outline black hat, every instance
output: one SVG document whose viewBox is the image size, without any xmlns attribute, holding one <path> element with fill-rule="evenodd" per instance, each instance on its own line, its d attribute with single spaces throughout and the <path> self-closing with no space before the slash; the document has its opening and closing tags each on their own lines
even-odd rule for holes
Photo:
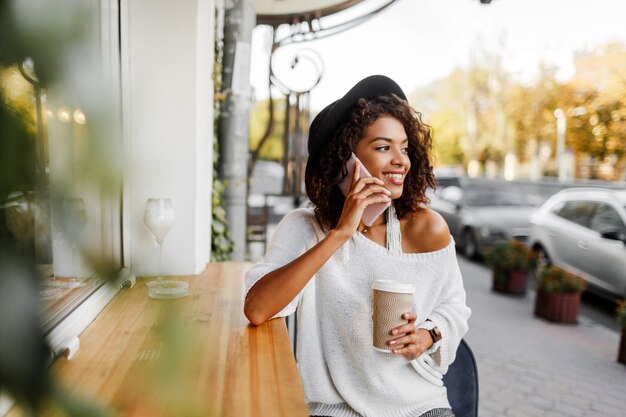
<svg viewBox="0 0 626 417">
<path fill-rule="evenodd" d="M 405 94 L 396 82 L 385 76 L 381 75 L 374 75 L 363 79 L 347 92 L 343 97 L 324 108 L 314 119 L 309 129 L 308 147 L 309 157 L 307 165 L 309 168 L 316 164 L 311 162 L 318 160 L 322 150 L 331 139 L 338 128 L 344 122 L 350 111 L 360 98 L 369 99 L 394 94 L 404 100 L 407 100 Z"/>
</svg>

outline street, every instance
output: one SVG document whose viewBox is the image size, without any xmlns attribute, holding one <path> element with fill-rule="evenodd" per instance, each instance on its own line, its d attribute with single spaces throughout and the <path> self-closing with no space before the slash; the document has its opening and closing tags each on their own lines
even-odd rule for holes
<svg viewBox="0 0 626 417">
<path fill-rule="evenodd" d="M 531 289 L 524 298 L 491 292 L 491 271 L 481 263 L 469 261 L 459 255 L 459 260 L 467 293 L 467 303 L 472 309 L 470 328 L 466 338 L 476 357 L 479 374 L 480 397 L 479 409 L 481 417 L 509 416 L 516 417 L 569 417 L 608 416 L 623 417 L 626 413 L 626 366 L 616 362 L 619 340 L 619 333 L 596 320 L 599 316 L 606 324 L 611 320 L 610 313 L 591 307 L 584 307 L 577 325 L 562 325 L 549 322 L 534 316 L 533 311 L 535 292 Z"/>
</svg>

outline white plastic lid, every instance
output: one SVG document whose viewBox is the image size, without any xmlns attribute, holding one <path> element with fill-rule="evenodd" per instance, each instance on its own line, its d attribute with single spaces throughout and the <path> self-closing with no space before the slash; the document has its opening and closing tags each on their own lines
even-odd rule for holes
<svg viewBox="0 0 626 417">
<path fill-rule="evenodd" d="M 372 289 L 389 292 L 406 293 L 414 293 L 415 289 L 413 285 L 409 283 L 399 281 L 391 280 L 376 280 L 372 285 Z"/>
</svg>

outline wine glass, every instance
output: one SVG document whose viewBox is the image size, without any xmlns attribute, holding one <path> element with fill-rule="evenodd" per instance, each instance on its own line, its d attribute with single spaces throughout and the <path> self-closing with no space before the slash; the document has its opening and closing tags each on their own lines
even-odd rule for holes
<svg viewBox="0 0 626 417">
<path fill-rule="evenodd" d="M 157 274 L 161 274 L 162 243 L 165 236 L 169 231 L 173 225 L 175 220 L 175 216 L 173 206 L 170 198 L 149 198 L 147 201 L 144 216 L 144 222 L 151 233 L 157 244 L 158 248 L 158 267 Z M 156 279 L 162 279 L 159 275 Z"/>
</svg>

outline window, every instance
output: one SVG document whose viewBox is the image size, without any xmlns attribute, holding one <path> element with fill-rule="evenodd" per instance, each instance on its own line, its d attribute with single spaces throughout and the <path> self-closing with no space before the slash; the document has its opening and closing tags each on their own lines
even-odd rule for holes
<svg viewBox="0 0 626 417">
<path fill-rule="evenodd" d="M 556 214 L 561 217 L 572 222 L 585 227 L 589 227 L 589 221 L 595 207 L 595 203 L 587 201 L 570 201 L 565 203 L 561 209 Z"/>
<path fill-rule="evenodd" d="M 600 233 L 611 231 L 626 232 L 626 226 L 615 209 L 608 204 L 600 203 L 591 219 L 590 226 L 591 229 Z"/>
<path fill-rule="evenodd" d="M 23 128 L 11 135 L 10 146 L 29 156 L 29 169 L 11 170 L 9 192 L 0 196 L 0 242 L 25 253 L 36 263 L 41 279 L 39 295 L 44 314 L 44 330 L 48 333 L 100 289 L 102 283 L 87 259 L 95 256 L 116 268 L 122 268 L 120 191 L 106 192 L 93 178 L 95 169 L 94 154 L 103 150 L 94 147 L 94 112 L 84 111 L 83 101 L 96 108 L 96 100 L 104 100 L 105 95 L 100 95 L 102 84 L 93 68 L 94 62 L 102 67 L 114 86 L 119 76 L 119 34 L 115 0 L 109 8 L 91 7 L 83 17 L 90 21 L 84 38 L 75 39 L 71 47 L 81 48 L 81 60 L 73 63 L 72 71 L 63 71 L 71 75 L 71 80 L 60 77 L 52 81 L 50 92 L 40 84 L 37 75 L 37 63 L 30 59 L 0 69 L 0 100 Z M 112 149 L 120 145 L 121 137 L 114 132 L 106 137 Z M 86 80 L 93 79 L 93 85 L 82 86 L 78 81 L 82 77 Z"/>
</svg>

